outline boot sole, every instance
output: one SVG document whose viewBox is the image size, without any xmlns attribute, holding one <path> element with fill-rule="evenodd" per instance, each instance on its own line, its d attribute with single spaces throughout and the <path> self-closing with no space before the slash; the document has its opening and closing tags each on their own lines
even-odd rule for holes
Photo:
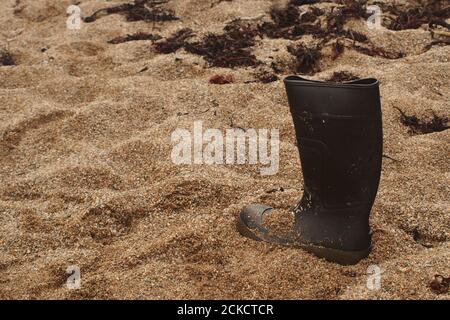
<svg viewBox="0 0 450 320">
<path fill-rule="evenodd" d="M 371 246 L 363 250 L 351 251 L 329 248 L 315 245 L 299 243 L 293 240 L 285 239 L 281 242 L 279 238 L 261 237 L 249 228 L 240 217 L 237 220 L 237 228 L 240 234 L 248 238 L 258 241 L 267 242 L 275 244 L 287 246 L 295 248 L 299 248 L 315 255 L 320 258 L 324 258 L 325 260 L 343 265 L 352 265 L 356 264 L 361 260 L 367 257 L 371 251 Z"/>
</svg>

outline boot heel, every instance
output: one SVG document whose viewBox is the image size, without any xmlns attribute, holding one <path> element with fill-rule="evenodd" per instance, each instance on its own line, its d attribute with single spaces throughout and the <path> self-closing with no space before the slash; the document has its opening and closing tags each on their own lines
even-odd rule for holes
<svg viewBox="0 0 450 320">
<path fill-rule="evenodd" d="M 318 257 L 323 258 L 328 261 L 336 263 L 343 265 L 352 265 L 356 264 L 360 261 L 365 258 L 370 254 L 371 250 L 371 246 L 365 249 L 356 251 L 348 251 L 336 249 L 322 247 L 310 245 L 301 245 L 300 247 L 306 251 L 312 253 Z"/>
</svg>

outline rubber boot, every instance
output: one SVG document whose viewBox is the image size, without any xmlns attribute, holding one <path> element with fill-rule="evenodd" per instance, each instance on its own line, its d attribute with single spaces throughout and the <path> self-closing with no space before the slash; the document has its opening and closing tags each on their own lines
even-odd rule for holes
<svg viewBox="0 0 450 320">
<path fill-rule="evenodd" d="M 304 180 L 303 196 L 297 205 L 293 207 L 294 223 L 292 232 L 287 236 L 279 236 L 263 225 L 263 216 L 271 212 L 273 208 L 259 203 L 245 207 L 241 212 L 237 221 L 238 229 L 242 234 L 253 239 L 302 248 L 330 261 L 345 265 L 355 264 L 369 254 L 371 247 L 371 235 L 369 223 L 369 215 L 376 196 L 380 178 L 382 158 L 382 124 L 379 85 L 377 79 L 363 79 L 339 84 L 308 80 L 295 76 L 289 76 L 284 81 L 296 134 Z"/>
</svg>

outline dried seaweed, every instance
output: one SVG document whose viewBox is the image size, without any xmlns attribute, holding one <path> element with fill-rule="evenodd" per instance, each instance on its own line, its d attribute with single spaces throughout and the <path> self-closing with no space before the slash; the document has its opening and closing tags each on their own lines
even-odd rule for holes
<svg viewBox="0 0 450 320">
<path fill-rule="evenodd" d="M 350 29 L 348 30 L 340 31 L 338 35 L 342 36 L 342 37 L 350 39 L 354 41 L 365 43 L 369 40 L 366 35 L 363 34 L 359 32 Z"/>
<path fill-rule="evenodd" d="M 186 45 L 186 40 L 194 35 L 192 30 L 188 28 L 184 28 L 179 30 L 166 39 L 162 41 L 155 43 L 154 47 L 157 52 L 166 54 L 175 52 L 176 51 Z"/>
<path fill-rule="evenodd" d="M 410 116 L 406 115 L 399 107 L 393 107 L 400 112 L 400 119 L 401 123 L 409 128 L 408 131 L 410 135 L 426 134 L 430 133 L 443 131 L 450 128 L 447 124 L 448 122 L 448 117 L 443 117 L 439 116 L 434 113 L 431 119 L 419 119 L 416 115 Z"/>
<path fill-rule="evenodd" d="M 338 72 L 334 72 L 331 77 L 326 80 L 327 81 L 332 82 L 339 83 L 356 80 L 361 79 L 349 72 L 345 71 L 340 71 Z"/>
<path fill-rule="evenodd" d="M 450 16 L 450 7 L 447 1 L 431 0 L 433 1 L 420 1 L 420 3 L 415 6 L 407 8 L 401 6 L 387 5 L 383 7 L 383 12 L 388 12 L 395 17 L 395 18 L 388 23 L 386 27 L 392 30 L 416 29 L 425 24 L 429 25 L 430 27 L 438 25 L 450 29 L 450 25 L 446 21 Z"/>
<path fill-rule="evenodd" d="M 256 66 L 260 63 L 252 53 L 250 48 L 255 44 L 255 38 L 258 34 L 255 28 L 245 25 L 241 25 L 238 20 L 229 24 L 224 28 L 223 33 L 219 34 L 210 33 L 203 37 L 200 41 L 192 42 L 185 41 L 193 35 L 192 30 L 188 29 L 183 29 L 163 41 L 157 42 L 155 46 L 156 51 L 162 53 L 171 53 L 183 47 L 188 52 L 202 56 L 208 62 L 210 66 L 219 67 L 225 67 L 232 68 L 242 66 Z"/>
<path fill-rule="evenodd" d="M 310 4 L 314 4 L 320 2 L 319 0 L 290 0 L 289 3 L 291 5 L 299 6 L 301 5 Z M 323 2 L 328 2 L 326 1 L 320 1 Z"/>
<path fill-rule="evenodd" d="M 258 26 L 258 32 L 271 38 L 279 38 L 296 39 L 304 35 L 311 35 L 315 38 L 320 40 L 316 47 L 312 48 L 308 48 L 303 45 L 296 47 L 288 47 L 288 51 L 295 56 L 297 61 L 296 68 L 297 72 L 312 74 L 319 70 L 318 66 L 321 56 L 321 50 L 324 46 L 328 46 L 331 39 L 338 38 L 338 40 L 332 43 L 332 52 L 331 57 L 333 60 L 340 56 L 345 50 L 345 44 L 343 40 L 347 38 L 353 41 L 352 46 L 360 52 L 375 56 L 380 56 L 391 59 L 403 57 L 402 53 L 393 53 L 387 52 L 370 44 L 369 39 L 362 33 L 349 29 L 344 29 L 344 25 L 349 19 L 360 18 L 368 18 L 364 5 L 366 1 L 356 1 L 348 0 L 342 2 L 343 6 L 337 7 L 326 13 L 322 10 L 313 7 L 306 11 L 301 12 L 297 5 L 310 4 L 310 1 L 290 1 L 288 5 L 283 8 L 273 7 L 270 12 L 272 22 L 265 22 Z M 323 26 L 321 21 L 318 17 L 324 15 L 326 23 Z M 355 43 L 369 43 L 369 48 L 361 46 Z"/>
<path fill-rule="evenodd" d="M 168 10 L 160 7 L 160 5 L 165 3 L 168 1 L 146 0 L 135 0 L 134 3 L 128 3 L 106 8 L 101 9 L 95 12 L 90 16 L 83 18 L 84 22 L 89 23 L 94 21 L 104 16 L 112 14 L 120 14 L 125 16 L 127 21 L 137 21 L 158 22 L 163 21 L 178 20 L 178 18 L 172 10 Z"/>
<path fill-rule="evenodd" d="M 346 43 L 344 38 L 340 38 L 331 44 L 331 58 L 334 60 L 338 58 L 345 50 L 346 47 L 348 47 L 366 55 L 375 57 L 377 56 L 382 57 L 388 59 L 399 59 L 405 57 L 405 54 L 402 52 L 392 52 L 376 46 L 370 42 L 363 46 L 358 44 L 354 42 L 350 44 Z"/>
<path fill-rule="evenodd" d="M 260 82 L 265 84 L 273 82 L 279 80 L 279 77 L 275 74 L 274 73 L 269 71 L 270 70 L 260 70 L 255 73 L 255 78 L 257 79 L 244 81 L 244 83 L 255 83 Z"/>
<path fill-rule="evenodd" d="M 319 65 L 320 58 L 322 57 L 321 49 L 319 46 L 313 47 L 308 47 L 304 44 L 300 44 L 296 46 L 288 46 L 288 52 L 296 57 L 296 72 L 304 74 L 312 74 L 320 70 Z"/>
<path fill-rule="evenodd" d="M 434 40 L 430 43 L 424 47 L 424 52 L 425 52 L 431 49 L 433 46 L 442 44 L 445 45 L 450 45 L 450 39 L 436 39 L 438 40 Z"/>
<path fill-rule="evenodd" d="M 315 7 L 310 8 L 308 11 L 301 11 L 297 6 L 298 4 L 315 3 L 318 1 L 292 1 L 284 8 L 273 7 L 269 13 L 273 21 L 264 23 L 260 26 L 260 31 L 270 37 L 275 38 L 280 38 L 295 39 L 302 35 L 309 34 L 316 38 L 331 39 L 338 36 L 349 37 L 352 39 L 363 42 L 367 40 L 365 36 L 359 33 L 354 35 L 344 29 L 344 25 L 349 19 L 356 18 L 367 18 L 368 16 L 363 5 L 366 1 L 344 1 L 344 6 L 332 10 L 326 14 L 326 25 L 322 26 L 318 18 L 326 13 L 323 10 Z"/>
<path fill-rule="evenodd" d="M 206 35 L 201 41 L 190 43 L 186 43 L 184 47 L 187 52 L 203 56 L 206 61 L 212 66 L 217 67 L 225 67 L 232 68 L 242 66 L 255 66 L 260 63 L 252 53 L 250 49 L 255 43 L 255 38 L 258 33 L 254 28 L 247 26 L 243 26 L 239 24 L 229 24 L 224 28 L 224 32 L 221 34 L 215 34 L 211 33 Z"/>
<path fill-rule="evenodd" d="M 217 0 L 217 2 L 212 2 L 210 6 L 212 8 L 223 2 L 231 2 L 234 0 Z"/>
<path fill-rule="evenodd" d="M 429 288 L 436 294 L 446 294 L 449 292 L 450 282 L 450 277 L 445 277 L 439 274 L 435 275 L 433 280 L 429 283 Z"/>
<path fill-rule="evenodd" d="M 263 83 L 270 83 L 278 80 L 279 79 L 278 76 L 273 73 L 269 72 L 261 72 L 257 74 L 256 77 L 258 80 L 259 81 Z"/>
<path fill-rule="evenodd" d="M 5 66 L 12 66 L 17 65 L 13 56 L 8 50 L 4 49 L 0 49 L 0 65 Z"/>
<path fill-rule="evenodd" d="M 152 33 L 137 32 L 139 33 L 131 34 L 133 35 L 120 36 L 108 41 L 108 43 L 113 44 L 118 44 L 132 41 L 149 40 L 153 41 L 158 40 L 162 38 L 160 35 L 150 34 Z"/>
<path fill-rule="evenodd" d="M 311 34 L 320 37 L 324 36 L 324 31 L 321 26 L 320 22 L 313 24 L 317 19 L 319 15 L 324 13 L 320 10 L 313 10 L 302 12 L 293 4 L 289 4 L 287 7 L 281 8 L 275 6 L 271 8 L 270 15 L 273 22 L 264 22 L 258 26 L 258 31 L 270 38 L 277 38 L 296 39 L 301 36 L 307 34 Z"/>
<path fill-rule="evenodd" d="M 345 50 L 345 45 L 342 40 L 343 39 L 337 39 L 332 45 L 332 51 L 331 56 L 332 60 L 334 60 L 338 58 Z"/>
<path fill-rule="evenodd" d="M 235 80 L 233 76 L 231 75 L 214 75 L 209 79 L 209 83 L 214 84 L 229 84 L 234 82 Z"/>
<path fill-rule="evenodd" d="M 326 15 L 327 25 L 327 32 L 335 34 L 340 35 L 344 32 L 344 26 L 347 21 L 351 19 L 361 19 L 359 18 L 367 19 L 369 16 L 364 6 L 367 1 L 350 1 L 346 0 L 348 1 L 343 1 L 344 6 L 337 8 L 333 8 L 330 13 Z"/>
<path fill-rule="evenodd" d="M 203 56 L 210 66 L 231 68 L 243 66 L 254 67 L 261 64 L 251 52 L 251 48 L 255 43 L 256 36 L 266 36 L 270 38 L 277 38 L 296 39 L 305 35 L 310 35 L 319 40 L 315 46 L 309 47 L 302 45 L 288 47 L 288 51 L 296 58 L 296 71 L 301 73 L 312 74 L 318 71 L 323 47 L 331 45 L 331 56 L 333 60 L 339 57 L 347 47 L 366 55 L 382 57 L 388 59 L 399 59 L 406 55 L 401 52 L 391 52 L 376 46 L 363 33 L 344 27 L 350 19 L 367 19 L 369 15 L 366 11 L 366 0 L 345 0 L 337 1 L 338 5 L 327 11 L 316 7 L 299 7 L 305 4 L 313 4 L 321 1 L 292 0 L 284 7 L 272 7 L 270 11 L 271 22 L 264 22 L 256 25 L 236 23 L 239 19 L 227 25 L 222 34 L 209 33 L 197 42 L 188 42 L 187 39 L 192 35 L 192 31 L 184 31 L 175 34 L 165 40 L 155 44 L 156 51 L 163 53 L 174 52 L 182 47 L 188 52 Z M 417 16 L 430 22 L 448 15 L 448 9 L 433 5 L 417 14 L 412 9 L 408 10 L 409 17 Z M 389 10 L 399 22 L 403 29 L 405 25 L 401 17 L 400 5 L 389 5 Z M 433 41 L 425 50 L 436 44 L 448 44 L 444 41 Z M 135 1 L 135 6 L 147 1 Z M 346 39 L 352 40 L 351 44 Z M 332 39 L 338 39 L 332 43 Z"/>
<path fill-rule="evenodd" d="M 387 51 L 382 48 L 372 45 L 368 47 L 361 46 L 354 43 L 353 48 L 354 49 L 359 52 L 370 56 L 379 56 L 388 59 L 399 59 L 405 57 L 405 54 L 401 52 L 391 52 Z"/>
</svg>

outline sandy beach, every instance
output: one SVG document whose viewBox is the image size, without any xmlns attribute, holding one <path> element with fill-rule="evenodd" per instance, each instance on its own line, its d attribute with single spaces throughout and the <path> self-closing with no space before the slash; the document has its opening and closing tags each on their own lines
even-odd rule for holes
<svg viewBox="0 0 450 320">
<path fill-rule="evenodd" d="M 0 299 L 450 299 L 449 281 L 432 285 L 436 275 L 450 278 L 450 232 L 449 161 L 450 131 L 448 127 L 450 84 L 450 31 L 445 25 L 389 26 L 393 11 L 386 15 L 380 28 L 369 29 L 365 19 L 351 12 L 340 30 L 318 35 L 296 33 L 289 21 L 274 22 L 273 8 L 286 8 L 288 1 L 244 0 L 172 0 L 157 6 L 146 4 L 154 15 L 140 20 L 127 9 L 94 12 L 134 1 L 81 0 L 3 0 L 0 21 Z M 318 258 L 301 250 L 252 241 L 238 234 L 235 222 L 240 210 L 249 203 L 264 202 L 278 209 L 288 209 L 301 198 L 303 178 L 283 77 L 301 72 L 310 79 L 325 80 L 335 77 L 377 78 L 380 82 L 384 138 L 381 182 L 370 220 L 373 233 L 373 252 L 355 266 L 341 266 Z M 173 131 L 180 128 L 191 130 L 195 121 L 201 121 L 204 128 L 279 129 L 279 171 L 273 175 L 261 176 L 260 165 L 176 165 L 171 159 Z M 228 34 L 233 39 L 236 31 L 242 48 L 223 48 L 212 54 L 207 53 L 208 35 Z M 326 2 L 294 6 L 301 12 L 310 12 L 311 25 L 324 19 L 336 3 Z M 374 265 L 381 269 L 381 286 L 377 291 L 367 287 L 367 269 Z M 76 290 L 67 289 L 68 266 L 80 268 L 81 287 Z M 80 11 L 79 29 L 71 16 L 66 10 L 75 3 Z M 303 45 L 311 49 L 311 60 L 296 57 Z M 378 1 L 387 5 L 414 1 Z M 245 58 L 233 59 L 236 50 Z"/>
</svg>

